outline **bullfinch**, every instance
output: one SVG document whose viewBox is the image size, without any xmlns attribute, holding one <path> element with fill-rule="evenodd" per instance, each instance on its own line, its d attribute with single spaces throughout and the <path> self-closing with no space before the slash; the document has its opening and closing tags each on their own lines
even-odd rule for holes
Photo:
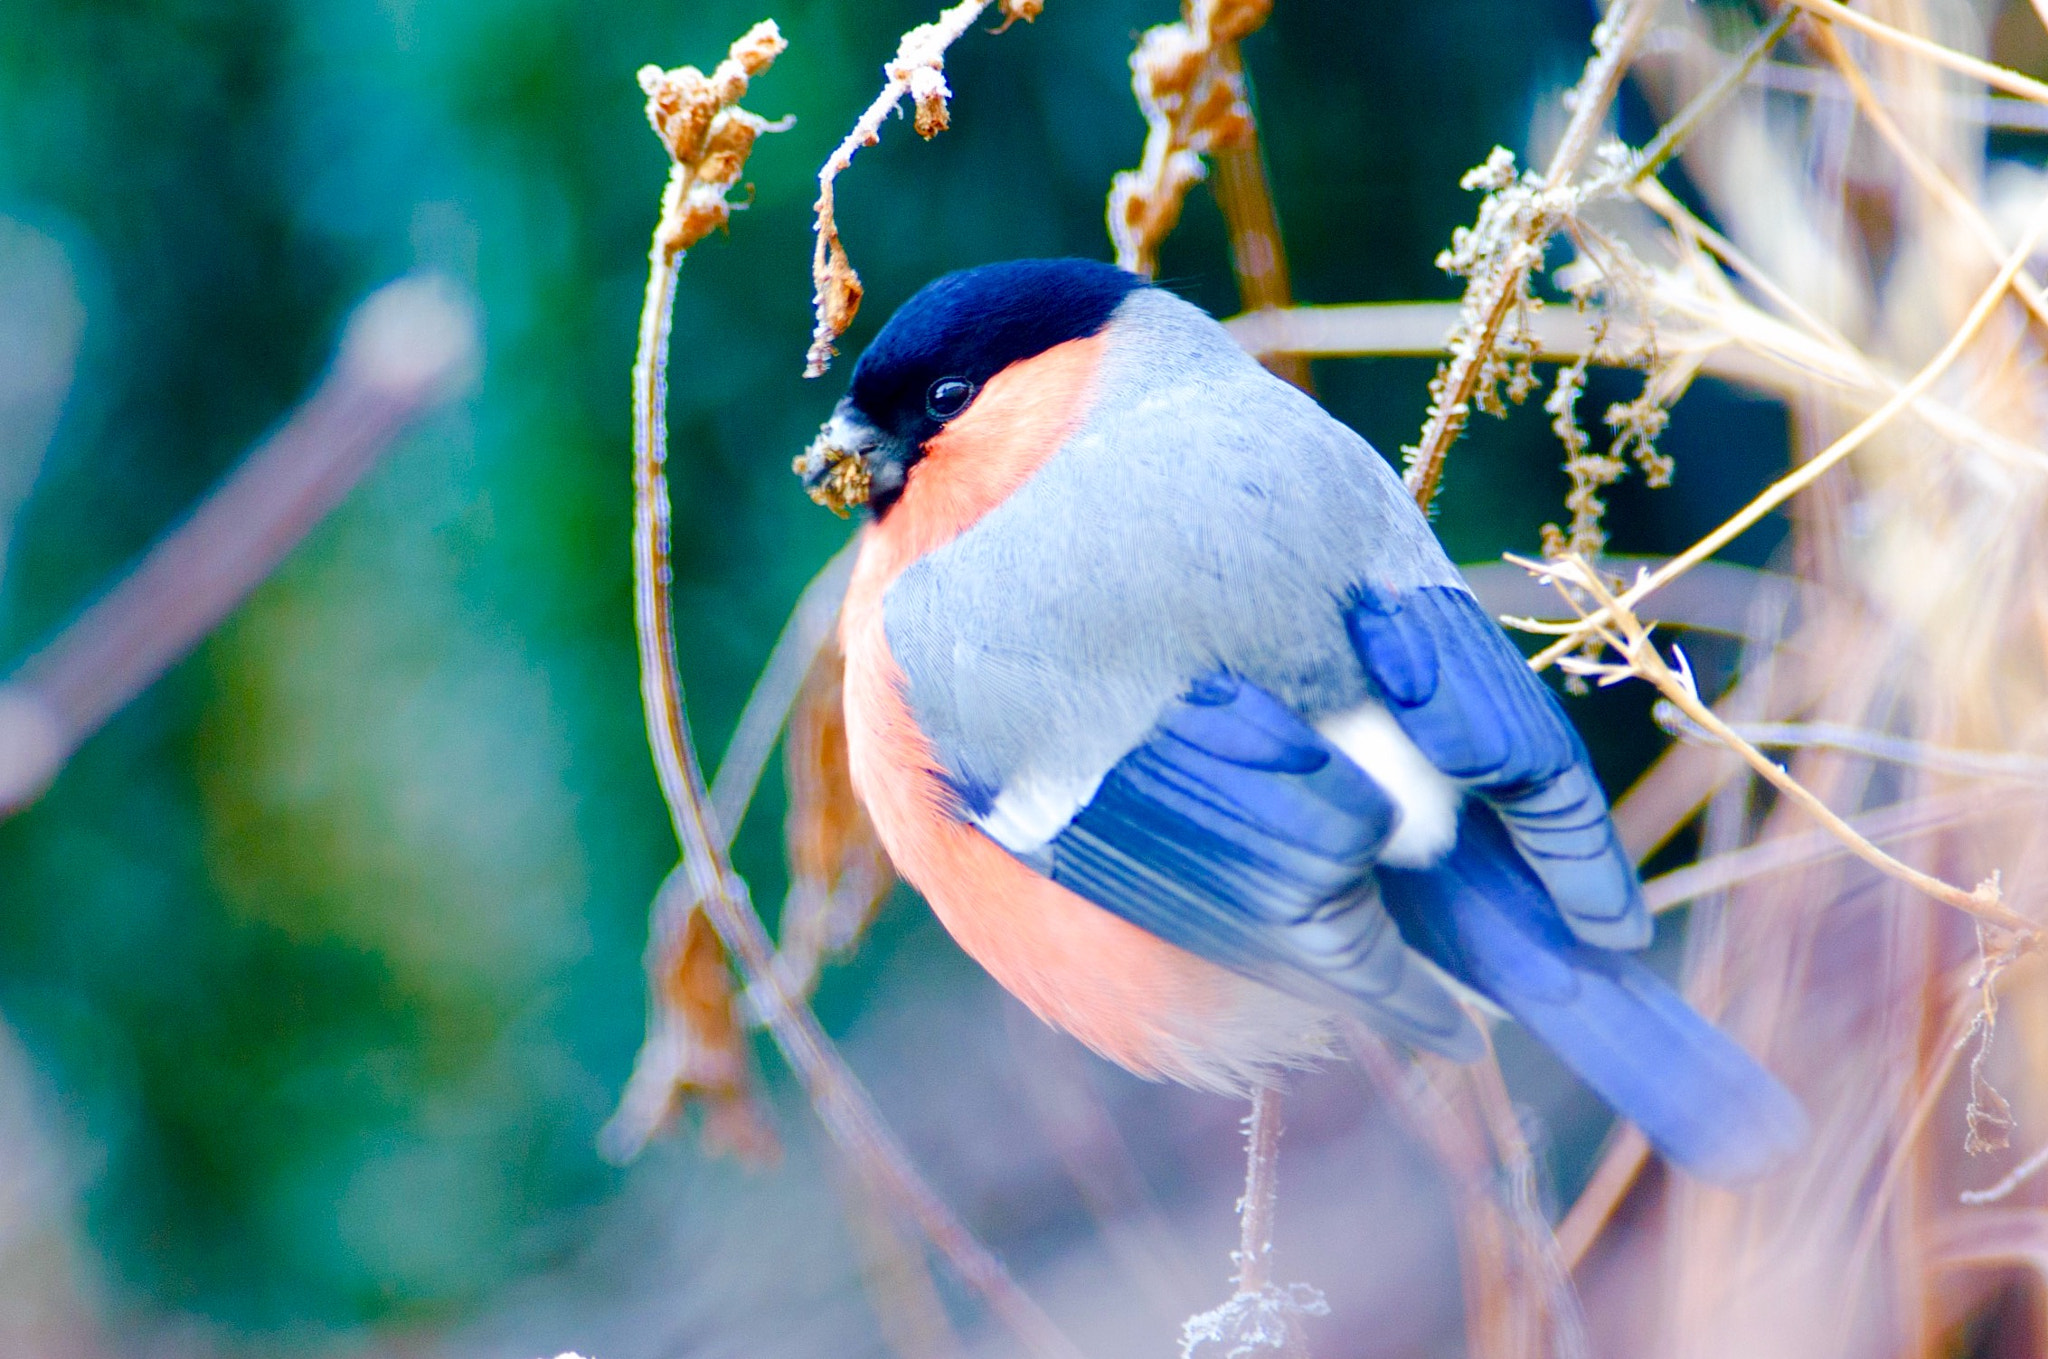
<svg viewBox="0 0 2048 1359">
<path fill-rule="evenodd" d="M 1557 701 L 1475 599 L 1391 468 L 1366 441 L 1252 360 L 1219 324 L 1194 306 L 1122 269 L 1078 259 L 994 263 L 937 279 L 900 307 L 857 362 L 848 391 L 797 468 L 818 500 L 869 509 L 841 619 L 851 780 L 893 862 L 969 954 L 1039 1016 L 1136 1074 L 1238 1093 L 1325 1052 L 1332 1016 L 1349 1012 L 1402 1043 L 1465 1060 L 1482 1051 L 1466 999 L 1519 1020 L 1674 1163 L 1709 1181 L 1738 1182 L 1771 1170 L 1801 1145 L 1807 1121 L 1793 1096 L 1633 955 L 1651 940 L 1651 921 L 1584 748 Z"/>
</svg>

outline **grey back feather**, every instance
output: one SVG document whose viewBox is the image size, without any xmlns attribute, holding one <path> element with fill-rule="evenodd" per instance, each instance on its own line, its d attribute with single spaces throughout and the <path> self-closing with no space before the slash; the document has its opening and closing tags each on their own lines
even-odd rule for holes
<svg viewBox="0 0 2048 1359">
<path fill-rule="evenodd" d="M 1225 668 L 1261 686 L 1310 719 L 1360 705 L 1369 695 L 1341 616 L 1350 590 L 1367 578 L 1400 590 L 1428 585 L 1464 586 L 1390 466 L 1359 436 L 1254 362 L 1208 315 L 1162 290 L 1142 289 L 1124 300 L 1112 322 L 1091 418 L 1021 489 L 960 537 L 910 566 L 886 594 L 888 642 L 908 681 L 911 707 L 954 778 L 990 792 L 1027 777 L 1063 782 L 1094 780 L 1148 735 L 1162 710 L 1199 678 Z"/>
</svg>

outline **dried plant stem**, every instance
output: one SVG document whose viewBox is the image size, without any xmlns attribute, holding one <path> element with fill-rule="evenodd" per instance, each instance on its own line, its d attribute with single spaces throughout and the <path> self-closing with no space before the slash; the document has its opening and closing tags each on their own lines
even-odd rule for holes
<svg viewBox="0 0 2048 1359">
<path fill-rule="evenodd" d="M 1894 1199 L 1913 1161 L 1918 1144 L 1960 1059 L 1973 1020 L 1982 1003 L 1980 998 L 1969 993 L 1963 975 L 1951 979 L 1958 994 L 1934 1050 L 1940 1055 L 1921 1078 L 1919 1093 L 1907 1118 L 1893 1140 L 1881 1179 L 1871 1195 L 1865 1216 L 1850 1252 L 1845 1277 L 1860 1289 L 1868 1263 Z"/>
<path fill-rule="evenodd" d="M 1275 1350 L 1293 1359 L 1308 1359 L 1308 1349 L 1298 1321 L 1300 1317 L 1328 1315 L 1329 1306 L 1318 1291 L 1304 1284 L 1277 1285 L 1272 1275 L 1273 1232 L 1278 1203 L 1277 1158 L 1282 1126 L 1280 1092 L 1273 1086 L 1257 1088 L 1245 1125 L 1247 1140 L 1247 1173 L 1245 1194 L 1240 1201 L 1240 1246 L 1233 1254 L 1235 1269 L 1233 1295 L 1221 1307 L 1189 1318 L 1182 1327 L 1181 1359 L 1193 1359 L 1206 1344 L 1224 1345 L 1226 1359 L 1237 1359 L 1264 1350 Z"/>
<path fill-rule="evenodd" d="M 2048 104 L 2048 86 L 2000 66 L 1975 58 L 1881 22 L 1834 0 L 1787 0 L 1826 22 L 1850 27 L 1876 40 L 1925 58 L 1960 74 L 2034 102 Z"/>
<path fill-rule="evenodd" d="M 1273 1086 L 1261 1086 L 1254 1094 L 1247 1123 L 1247 1165 L 1246 1186 L 1240 1209 L 1240 1243 L 1236 1259 L 1238 1271 L 1235 1281 L 1239 1294 L 1258 1294 L 1272 1284 L 1271 1258 L 1278 1201 L 1277 1156 L 1283 1124 L 1280 1090 Z"/>
<path fill-rule="evenodd" d="M 1548 1359 L 1587 1359 L 1590 1349 L 1580 1305 L 1556 1238 L 1537 1201 L 1535 1160 L 1488 1034 L 1486 1056 L 1461 1070 L 1485 1125 L 1503 1181 L 1501 1192 L 1511 1224 L 1521 1238 L 1531 1293 L 1543 1319 Z"/>
<path fill-rule="evenodd" d="M 1229 232 L 1234 270 L 1243 311 L 1254 314 L 1288 308 L 1293 302 L 1285 245 L 1272 195 L 1270 179 L 1255 120 L 1247 119 L 1241 141 L 1214 149 L 1211 155 L 1215 173 L 1212 187 Z M 1308 358 L 1297 354 L 1271 354 L 1260 359 L 1269 370 L 1304 391 L 1313 391 Z M 1237 42 L 1219 44 L 1218 60 L 1225 71 L 1243 80 L 1241 58 Z"/>
<path fill-rule="evenodd" d="M 1463 428 L 1508 319 L 1519 307 L 1528 274 L 1539 264 L 1555 223 L 1554 213 L 1539 209 L 1521 230 L 1522 245 L 1500 267 L 1478 279 L 1466 298 L 1465 311 L 1476 320 L 1433 384 L 1430 414 L 1409 462 L 1404 481 L 1419 505 L 1427 511 L 1439 484 L 1444 460 Z M 1590 152 L 1628 66 L 1654 18 L 1655 6 L 1646 0 L 1616 0 L 1596 35 L 1596 47 L 1575 90 L 1572 117 L 1538 187 L 1537 203 L 1566 193 L 1568 182 Z"/>
<path fill-rule="evenodd" d="M 1964 1191 L 1959 1196 L 1959 1202 L 1969 1206 L 1980 1206 L 2004 1200 L 2048 1166 L 2048 1146 L 2044 1146 L 2029 1157 L 2020 1165 L 1987 1189 L 1978 1191 Z"/>
<path fill-rule="evenodd" d="M 1825 862 L 1849 851 L 1832 833 L 1817 831 L 1763 841 L 1700 860 L 1643 883 L 1645 903 L 1652 912 L 1661 913 L 1696 899 L 1722 892 L 1756 880 Z M 1861 836 L 1877 844 L 1925 836 L 1968 822 L 1983 814 L 1989 804 L 1985 795 L 1974 790 L 1918 799 L 1847 819 L 1850 826 Z"/>
<path fill-rule="evenodd" d="M 823 375 L 836 352 L 834 343 L 856 316 L 864 290 L 842 244 L 835 213 L 835 183 L 860 149 L 877 144 L 885 121 L 908 96 L 916 105 L 916 130 L 928 139 L 947 125 L 947 99 L 951 96 L 943 77 L 943 55 L 987 9 L 993 0 L 960 0 L 932 21 L 903 35 L 895 58 L 884 67 L 885 85 L 818 171 L 819 195 L 815 205 L 813 275 L 816 318 L 812 341 L 806 357 L 805 377 Z M 1036 18 L 1043 0 L 1000 0 L 1007 20 Z"/>
<path fill-rule="evenodd" d="M 1651 1150 L 1646 1138 L 1632 1125 L 1622 1124 L 1589 1180 L 1555 1231 L 1558 1256 L 1566 1271 L 1577 1270 L 1650 1161 Z"/>
<path fill-rule="evenodd" d="M 1706 119 L 1740 88 L 1797 19 L 1798 11 L 1789 5 L 1755 37 L 1736 62 L 1728 66 L 1676 116 L 1663 125 L 1649 143 L 1630 160 L 1626 178 L 1633 186 L 1651 180 L 1685 145 Z"/>
<path fill-rule="evenodd" d="M 713 820 L 730 838 L 737 833 L 779 736 L 821 650 L 830 642 L 857 550 L 857 538 L 839 551 L 808 585 L 793 608 L 748 698 L 714 774 L 709 795 Z"/>
<path fill-rule="evenodd" d="M 2048 227 L 2048 201 L 2037 209 L 2022 240 L 1975 302 L 1956 334 L 1917 374 L 1867 417 L 1829 446 L 1772 485 L 1726 522 L 1624 592 L 1615 603 L 1631 609 L 1649 594 L 1731 542 L 1860 447 L 1929 388 L 1953 365 L 1987 322 Z M 1604 605 L 1562 630 L 1562 637 L 1530 659 L 1531 668 L 1542 670 L 1583 645 L 1585 639 L 1614 619 Z"/>
<path fill-rule="evenodd" d="M 1849 340 L 1794 299 L 1730 240 L 1699 220 L 1655 180 L 1636 185 L 1636 198 L 1667 221 L 1673 230 L 1725 264 L 1818 341 L 1841 366 L 1840 375 L 1814 374 L 1808 366 L 1784 359 L 1766 364 L 1772 375 L 1759 381 L 1745 376 L 1748 366 L 1710 355 L 1706 371 L 1795 396 L 1811 390 L 1801 377 L 1817 377 L 1854 386 L 1870 393 L 1896 394 L 1904 382 L 1880 371 Z M 1917 418 L 1958 444 L 1981 447 L 2037 469 L 2045 462 L 2042 451 L 2020 444 L 1961 411 L 1923 393 L 1915 397 L 1910 408 Z M 1738 343 L 1748 344 L 1747 338 L 1737 335 Z"/>
<path fill-rule="evenodd" d="M 1815 44 L 1839 72 L 1866 120 L 1876 129 L 1917 183 L 1978 241 L 1990 261 L 2000 261 L 2006 249 L 1995 228 L 1969 196 L 1909 138 L 1879 100 L 1864 73 L 1831 27 L 1816 24 Z M 2012 289 L 2038 321 L 2048 325 L 2048 298 L 2034 279 L 2023 268 L 2013 276 Z"/>
<path fill-rule="evenodd" d="M 1244 313 L 1225 322 L 1238 343 L 1264 362 L 1283 354 L 1323 357 L 1442 356 L 1452 349 L 1446 337 L 1461 318 L 1460 304 L 1407 302 L 1294 306 L 1282 310 Z M 1805 395 L 1820 381 L 1839 392 L 1846 405 L 1867 412 L 1898 391 L 1904 382 L 1879 371 L 1845 339 L 1823 327 L 1807 338 L 1736 333 L 1695 339 L 1666 335 L 1659 340 L 1666 354 L 1698 363 L 1702 372 L 1783 398 Z M 1573 363 L 1585 355 L 1595 365 L 1627 366 L 1624 357 L 1646 339 L 1641 330 L 1594 308 L 1584 314 L 1547 310 L 1528 316 L 1526 338 L 1534 344 L 1529 357 L 1538 362 Z M 1979 447 L 2036 470 L 2048 464 L 2048 455 L 1996 432 L 1963 412 L 1922 392 L 1911 400 L 1911 413 L 1931 428 L 1960 443 Z M 1686 213 L 1653 181 L 1637 193 L 1655 211 L 1673 210 L 1673 228 L 1683 234 L 1702 233 L 1700 244 L 1770 295 L 1777 285 L 1738 261 L 1740 253 Z M 1751 312 L 1739 317 L 1720 315 L 1704 318 L 1715 328 L 1776 324 Z M 1608 343 L 1594 347 L 1595 332 L 1604 324 Z M 1803 349 L 1795 354 L 1783 346 L 1796 341 Z"/>
<path fill-rule="evenodd" d="M 785 994 L 775 972 L 773 946 L 746 890 L 727 862 L 723 835 L 711 823 L 703 781 L 690 737 L 675 657 L 669 583 L 669 498 L 663 469 L 666 457 L 665 373 L 677 259 L 657 242 L 650 263 L 635 369 L 635 600 L 644 707 L 654 761 L 695 897 L 738 966 L 765 1026 L 799 1078 L 830 1137 L 881 1197 L 909 1217 L 997 1317 L 1035 1354 L 1071 1359 L 1079 1352 L 924 1181 L 808 1008 Z"/>
<path fill-rule="evenodd" d="M 448 281 L 420 275 L 390 284 L 365 299 L 350 317 L 331 371 L 286 423 L 244 458 L 181 524 L 161 538 L 124 578 L 0 684 L 0 817 L 39 797 L 77 747 L 209 634 L 348 493 L 413 422 L 454 394 L 476 361 L 477 331 L 470 304 Z"/>
<path fill-rule="evenodd" d="M 1959 749 L 1837 723 L 1768 721 L 1735 723 L 1734 729 L 1752 744 L 1767 748 L 1824 749 L 1961 777 L 2042 784 L 2048 782 L 2048 759 L 2022 753 Z M 1653 709 L 1653 718 L 1676 736 L 1705 743 L 1709 738 L 1674 711 Z"/>
<path fill-rule="evenodd" d="M 1648 631 L 1623 600 L 1611 594 L 1598 573 L 1575 555 L 1554 563 L 1527 562 L 1530 569 L 1592 596 L 1608 620 L 1593 631 L 1624 660 L 1626 671 L 1650 682 L 1692 720 L 1738 754 L 1753 770 L 1819 821 L 1855 855 L 1883 873 L 1943 903 L 2021 935 L 2032 935 L 2034 923 L 2002 906 L 1994 879 L 1968 892 L 1904 864 L 1877 847 L 1782 768 L 1745 740 L 1699 697 L 1688 673 L 1683 676 L 1667 665 L 1649 638 Z M 1587 674 L 1605 668 L 1586 664 Z"/>
</svg>

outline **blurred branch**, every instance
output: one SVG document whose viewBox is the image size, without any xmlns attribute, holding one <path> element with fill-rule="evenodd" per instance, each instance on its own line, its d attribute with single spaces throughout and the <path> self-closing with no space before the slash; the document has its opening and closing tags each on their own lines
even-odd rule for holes
<svg viewBox="0 0 2048 1359">
<path fill-rule="evenodd" d="M 1732 722 L 1729 728 L 1752 744 L 1766 748 L 1823 749 L 1965 777 L 2048 783 L 2048 759 L 2017 752 L 1960 750 L 1837 723 L 1825 722 Z M 1653 720 L 1671 734 L 1696 743 L 1711 743 L 1714 738 L 1671 704 L 1660 700 L 1652 709 Z"/>
<path fill-rule="evenodd" d="M 1957 73 L 2037 103 L 2048 104 L 2048 86 L 2000 66 L 1975 58 L 1881 22 L 1834 0 L 1787 0 L 1827 23 L 1839 23 L 1886 44 L 1925 58 Z"/>
<path fill-rule="evenodd" d="M 370 295 L 350 316 L 333 366 L 318 387 L 279 430 L 257 447 L 118 583 L 0 684 L 0 815 L 18 809 L 40 795 L 78 746 L 210 633 L 348 493 L 410 424 L 454 395 L 475 367 L 478 339 L 470 303 L 446 279 L 424 275 L 399 280 Z"/>
<path fill-rule="evenodd" d="M 1632 186 L 1652 179 L 1678 154 L 1707 118 L 1738 90 L 1791 27 L 1799 12 L 1789 5 L 1756 35 L 1735 62 L 1724 67 L 1712 82 L 1660 128 L 1651 141 L 1625 162 L 1624 173 Z"/>
<path fill-rule="evenodd" d="M 1503 1090 L 1493 1051 L 1478 1063 L 1462 1065 L 1431 1057 L 1405 1061 L 1365 1023 L 1348 1017 L 1339 1024 L 1348 1049 L 1375 1088 L 1400 1115 L 1414 1142 L 1438 1163 L 1454 1199 L 1467 1353 L 1474 1359 L 1552 1359 L 1557 1349 L 1584 1351 L 1568 1334 L 1552 1335 L 1550 1325 L 1567 1305 L 1578 1316 L 1566 1279 L 1563 1304 L 1555 1294 L 1559 1272 L 1538 1258 L 1558 1259 L 1550 1230 L 1527 1196 L 1532 1170 L 1519 1129 L 1505 1136 L 1491 1092 Z"/>
<path fill-rule="evenodd" d="M 1233 144 L 1217 147 L 1212 154 L 1215 170 L 1213 190 L 1228 229 L 1241 309 L 1254 314 L 1286 308 L 1293 304 L 1287 254 L 1256 119 L 1251 113 L 1247 89 L 1246 114 L 1241 138 Z M 1304 356 L 1278 353 L 1261 356 L 1261 362 L 1271 371 L 1301 390 L 1313 393 L 1310 365 Z M 1221 45 L 1218 58 L 1225 73 L 1236 77 L 1242 90 L 1245 82 L 1238 45 L 1234 42 Z"/>
<path fill-rule="evenodd" d="M 2007 247 L 1984 213 L 1928 155 L 1915 145 L 1881 103 L 1859 65 L 1830 25 L 1816 24 L 1813 42 L 1842 78 L 1862 114 L 1892 150 L 1916 183 L 1978 241 L 1988 262 L 1998 263 Z M 2024 268 L 2014 273 L 2011 283 L 2014 293 L 2038 321 L 2048 324 L 2048 301 L 2040 286 Z"/>
<path fill-rule="evenodd" d="M 828 1134 L 877 1194 L 911 1219 L 996 1315 L 1032 1353 L 1063 1358 L 1077 1353 L 1048 1318 L 924 1181 L 806 1005 L 787 994 L 776 973 L 773 943 L 725 854 L 726 837 L 713 820 L 690 732 L 675 654 L 668 551 L 670 513 L 666 478 L 666 372 L 671 315 L 681 248 L 666 210 L 655 233 L 635 364 L 635 619 L 639 640 L 643 701 L 654 765 L 683 855 L 682 870 L 698 903 L 741 972 L 750 1000 L 804 1087 Z M 734 46 L 732 63 L 766 50 L 766 59 L 748 63 L 747 75 L 765 69 L 781 42 L 768 51 L 759 27 Z M 676 159 L 682 160 L 661 107 L 664 86 L 650 83 L 650 115 Z M 716 88 L 721 112 L 746 89 L 740 79 Z M 696 73 L 685 67 L 672 78 Z"/>
<path fill-rule="evenodd" d="M 760 676 L 756 680 L 713 777 L 709 798 L 715 824 L 725 829 L 729 840 L 742 823 L 769 758 L 819 652 L 833 643 L 841 604 L 857 552 L 857 539 L 850 541 L 823 567 L 803 591 L 781 631 Z"/>
<path fill-rule="evenodd" d="M 1566 1272 L 1575 1272 L 1582 1264 L 1651 1159 L 1651 1147 L 1642 1133 L 1634 1125 L 1617 1121 L 1615 1136 L 1555 1232 L 1559 1260 Z"/>
<path fill-rule="evenodd" d="M 1704 859 L 1646 881 L 1642 886 L 1648 909 L 1660 913 L 1699 898 L 1722 892 L 1752 881 L 1828 861 L 1850 852 L 1844 842 L 1831 832 L 1819 830 L 1759 842 Z M 1914 799 L 1846 819 L 1845 823 L 1869 842 L 1881 845 L 1936 833 L 1982 815 L 1992 804 L 1984 792 L 1966 791 Z"/>
</svg>

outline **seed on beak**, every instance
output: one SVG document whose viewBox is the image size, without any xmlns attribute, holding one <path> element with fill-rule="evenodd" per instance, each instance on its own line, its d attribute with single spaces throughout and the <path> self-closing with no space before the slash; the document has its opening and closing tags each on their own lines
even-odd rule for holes
<svg viewBox="0 0 2048 1359">
<path fill-rule="evenodd" d="M 848 449 L 831 440 L 829 424 L 804 452 L 793 461 L 792 470 L 802 481 L 811 498 L 844 519 L 851 509 L 868 501 L 870 492 L 870 473 L 865 457 L 859 452 Z"/>
</svg>

